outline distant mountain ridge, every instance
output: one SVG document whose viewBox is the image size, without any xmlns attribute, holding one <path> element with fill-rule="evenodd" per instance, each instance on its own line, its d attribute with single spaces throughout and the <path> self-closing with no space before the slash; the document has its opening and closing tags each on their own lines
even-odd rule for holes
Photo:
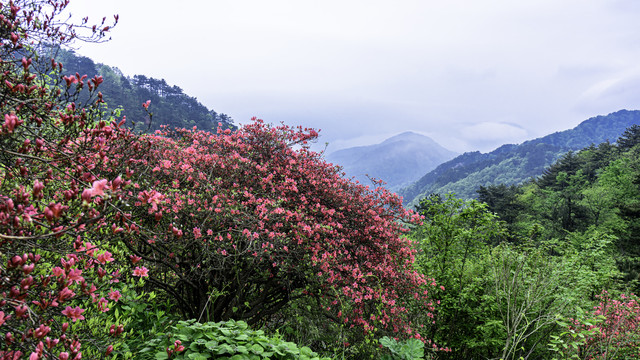
<svg viewBox="0 0 640 360">
<path fill-rule="evenodd" d="M 405 132 L 387 139 L 380 143 L 374 145 L 354 147 L 340 150 L 328 155 L 327 160 L 343 167 L 346 174 L 365 184 L 369 181 L 367 176 L 385 181 L 389 189 L 394 190 L 407 185 L 416 180 L 422 175 L 434 168 L 439 164 L 452 158 L 457 154 L 443 147 L 427 136 L 411 132 Z"/>
<path fill-rule="evenodd" d="M 554 162 L 565 153 L 582 149 L 592 144 L 597 144 L 607 141 L 615 142 L 628 126 L 640 123 L 640 111 L 621 110 L 605 116 L 596 116 L 584 121 L 574 128 L 527 141 L 519 145 L 510 144 L 504 145 L 489 153 L 468 152 L 440 165 L 409 186 L 399 190 L 398 194 L 403 196 L 405 204 L 411 206 L 417 204 L 419 199 L 431 193 L 444 193 L 453 192 L 463 198 L 473 198 L 477 196 L 476 191 L 479 187 L 502 183 L 508 185 L 521 183 L 533 177 L 541 175 L 545 168 Z"/>
</svg>

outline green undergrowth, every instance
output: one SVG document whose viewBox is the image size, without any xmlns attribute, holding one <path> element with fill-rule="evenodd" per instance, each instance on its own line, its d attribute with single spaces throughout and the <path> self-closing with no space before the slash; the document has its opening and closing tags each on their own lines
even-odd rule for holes
<svg viewBox="0 0 640 360">
<path fill-rule="evenodd" d="M 230 320 L 225 322 L 217 322 L 199 323 L 193 320 L 179 322 L 170 328 L 166 334 L 162 334 L 147 343 L 147 347 L 142 350 L 141 358 L 162 360 L 167 359 L 190 359 L 194 360 L 209 359 L 249 360 L 272 359 L 313 360 L 331 360 L 327 357 L 321 357 L 306 346 L 300 347 L 294 343 L 285 341 L 278 336 L 266 336 L 262 330 L 251 330 L 246 322 Z"/>
</svg>

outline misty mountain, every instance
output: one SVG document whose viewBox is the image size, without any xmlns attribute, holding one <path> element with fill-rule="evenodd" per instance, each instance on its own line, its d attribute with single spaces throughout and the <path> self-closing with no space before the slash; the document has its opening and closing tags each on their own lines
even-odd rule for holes
<svg viewBox="0 0 640 360">
<path fill-rule="evenodd" d="M 640 123 L 640 111 L 621 110 L 605 116 L 597 116 L 584 121 L 573 129 L 558 132 L 517 145 L 512 144 L 504 145 L 489 153 L 468 152 L 440 165 L 409 186 L 398 191 L 399 195 L 403 196 L 405 204 L 411 207 L 418 203 L 419 199 L 431 193 L 443 193 L 453 192 L 462 198 L 477 198 L 476 190 L 481 186 L 501 184 L 518 184 L 541 175 L 546 167 L 552 164 L 565 153 L 582 149 L 592 144 L 597 144 L 607 141 L 614 142 L 629 126 Z"/>
<path fill-rule="evenodd" d="M 411 132 L 406 132 L 387 139 L 381 143 L 375 145 L 355 147 L 340 150 L 328 155 L 327 160 L 335 164 L 342 166 L 348 177 L 352 177 L 364 184 L 370 184 L 369 177 L 383 180 L 387 183 L 386 187 L 392 190 L 398 189 L 411 183 L 443 162 L 451 159 L 457 154 L 446 149 L 427 136 Z"/>
</svg>

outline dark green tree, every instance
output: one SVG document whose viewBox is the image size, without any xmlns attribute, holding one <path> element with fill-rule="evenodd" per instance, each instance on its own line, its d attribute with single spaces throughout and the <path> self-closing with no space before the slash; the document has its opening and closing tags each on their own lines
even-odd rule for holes
<svg viewBox="0 0 640 360">
<path fill-rule="evenodd" d="M 508 186 L 504 184 L 497 185 L 482 186 L 477 190 L 478 196 L 478 200 L 487 204 L 488 210 L 498 215 L 500 219 L 504 221 L 508 224 L 513 224 L 516 220 L 518 215 L 524 208 L 523 204 L 519 201 L 518 197 L 521 193 L 521 188 L 515 185 Z"/>
<path fill-rule="evenodd" d="M 636 145 L 640 143 L 640 125 L 635 124 L 628 128 L 627 128 L 617 141 L 618 148 L 623 152 L 629 150 Z"/>
</svg>

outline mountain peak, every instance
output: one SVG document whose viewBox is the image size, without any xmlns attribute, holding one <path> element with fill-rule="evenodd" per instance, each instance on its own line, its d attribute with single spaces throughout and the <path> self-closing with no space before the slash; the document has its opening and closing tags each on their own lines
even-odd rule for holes
<svg viewBox="0 0 640 360">
<path fill-rule="evenodd" d="M 435 143 L 435 141 L 429 137 L 428 136 L 417 133 L 410 131 L 405 131 L 405 132 L 395 135 L 383 141 L 382 143 L 387 143 L 397 141 L 430 141 Z"/>
<path fill-rule="evenodd" d="M 417 180 L 421 175 L 434 168 L 441 163 L 454 157 L 457 154 L 446 149 L 427 136 L 408 131 L 391 137 L 378 144 L 348 148 L 337 151 L 328 155 L 327 159 L 332 162 L 343 167 L 345 173 L 364 183 L 368 181 L 369 176 L 386 181 L 388 189 L 396 189 Z"/>
</svg>

